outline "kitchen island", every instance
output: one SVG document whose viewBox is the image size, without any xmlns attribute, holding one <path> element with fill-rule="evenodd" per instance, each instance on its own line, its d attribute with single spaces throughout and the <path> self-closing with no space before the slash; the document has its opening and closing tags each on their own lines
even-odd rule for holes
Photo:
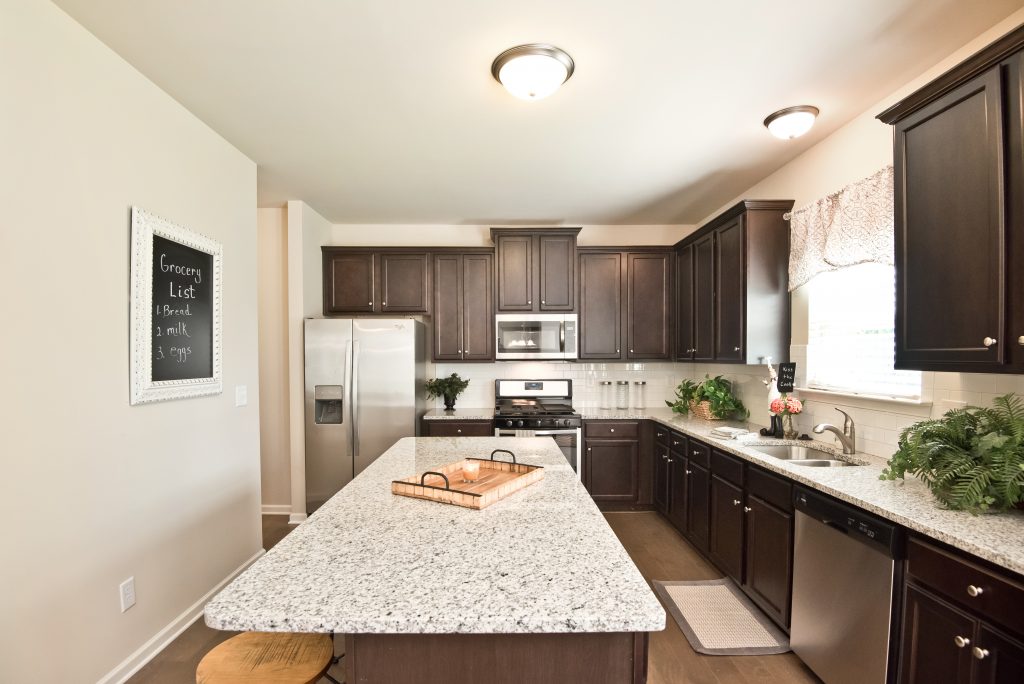
<svg viewBox="0 0 1024 684">
<path fill-rule="evenodd" d="M 292 533 L 235 580 L 207 605 L 204 616 L 209 627 L 225 630 L 344 633 L 346 682 L 389 682 L 643 682 L 646 678 L 647 633 L 665 627 L 665 612 L 553 441 L 546 438 L 461 438 L 407 438 L 399 441 Z M 481 511 L 393 495 L 389 483 L 467 457 L 487 457 L 495 449 L 510 449 L 521 462 L 546 468 L 541 481 Z"/>
</svg>

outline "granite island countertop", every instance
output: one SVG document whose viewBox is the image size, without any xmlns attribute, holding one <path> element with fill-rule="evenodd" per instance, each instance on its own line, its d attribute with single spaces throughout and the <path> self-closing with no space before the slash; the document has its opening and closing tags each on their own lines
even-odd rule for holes
<svg viewBox="0 0 1024 684">
<path fill-rule="evenodd" d="M 785 476 L 799 483 L 855 505 L 924 535 L 941 541 L 1015 572 L 1024 574 L 1024 512 L 973 515 L 969 513 L 940 508 L 935 498 L 919 479 L 909 476 L 905 480 L 885 481 L 877 479 L 888 459 L 866 454 L 844 455 L 831 443 L 814 441 L 809 444 L 832 451 L 836 458 L 855 461 L 860 467 L 818 468 L 799 466 L 755 451 L 758 444 L 782 444 L 809 445 L 806 441 L 771 439 L 756 434 L 758 427 L 740 422 L 720 421 L 710 422 L 676 414 L 666 407 L 624 411 L 591 409 L 579 410 L 585 419 L 649 419 L 706 442 L 721 450 Z M 750 438 L 735 440 L 712 437 L 710 431 L 720 425 L 744 426 L 756 433 Z"/>
<path fill-rule="evenodd" d="M 347 634 L 641 632 L 662 630 L 665 625 L 665 611 L 552 440 L 544 438 L 440 437 L 401 439 L 300 526 L 221 591 L 205 608 L 206 625 L 218 629 L 257 631 L 334 632 Z M 481 511 L 391 494 L 390 482 L 469 456 L 486 457 L 496 448 L 512 449 L 520 462 L 545 466 L 545 479 Z"/>
</svg>

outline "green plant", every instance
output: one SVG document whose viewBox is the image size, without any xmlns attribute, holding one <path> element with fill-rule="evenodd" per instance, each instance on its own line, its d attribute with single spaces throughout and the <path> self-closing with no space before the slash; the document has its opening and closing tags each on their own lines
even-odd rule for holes
<svg viewBox="0 0 1024 684">
<path fill-rule="evenodd" d="M 470 381 L 462 379 L 457 373 L 452 373 L 449 377 L 427 380 L 425 386 L 428 398 L 438 397 L 453 398 L 457 398 L 468 386 Z"/>
<path fill-rule="evenodd" d="M 1013 393 L 995 399 L 991 408 L 968 407 L 949 411 L 941 418 L 919 422 L 905 429 L 900 435 L 898 450 L 890 459 L 879 479 L 892 480 L 903 477 L 908 473 L 918 476 L 944 506 L 954 510 L 965 510 L 974 513 L 990 510 L 1006 510 L 1024 501 L 1024 402 Z"/>
<path fill-rule="evenodd" d="M 675 391 L 677 399 L 675 402 L 668 401 L 664 402 L 676 413 L 688 414 L 690 410 L 690 402 L 698 403 L 704 401 L 709 402 L 710 413 L 718 418 L 745 418 L 750 414 L 741 401 L 733 392 L 732 383 L 720 375 L 713 378 L 706 375 L 704 380 L 697 383 L 690 380 L 683 380 L 677 387 Z"/>
</svg>

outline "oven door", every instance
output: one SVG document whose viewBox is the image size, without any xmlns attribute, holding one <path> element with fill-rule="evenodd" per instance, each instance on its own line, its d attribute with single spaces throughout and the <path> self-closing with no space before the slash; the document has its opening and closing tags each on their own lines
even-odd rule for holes
<svg viewBox="0 0 1024 684">
<path fill-rule="evenodd" d="M 520 360 L 577 359 L 576 314 L 544 314 L 520 315 L 516 314 L 498 314 L 495 318 L 496 344 L 496 360 Z"/>
<path fill-rule="evenodd" d="M 581 429 L 566 429 L 558 430 L 554 429 L 536 430 L 501 428 L 496 428 L 494 434 L 499 437 L 549 437 L 553 438 L 569 464 L 576 473 L 579 479 L 581 476 Z"/>
</svg>

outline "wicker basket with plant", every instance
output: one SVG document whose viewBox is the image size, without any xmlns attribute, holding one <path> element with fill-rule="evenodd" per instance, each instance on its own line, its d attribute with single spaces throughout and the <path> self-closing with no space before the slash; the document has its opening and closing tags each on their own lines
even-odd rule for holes
<svg viewBox="0 0 1024 684">
<path fill-rule="evenodd" d="M 675 391 L 678 400 L 665 402 L 674 412 L 684 414 L 692 413 L 701 419 L 708 420 L 743 419 L 750 414 L 739 398 L 735 396 L 731 382 L 720 375 L 713 377 L 707 376 L 700 382 L 685 380 L 678 385 Z"/>
</svg>

